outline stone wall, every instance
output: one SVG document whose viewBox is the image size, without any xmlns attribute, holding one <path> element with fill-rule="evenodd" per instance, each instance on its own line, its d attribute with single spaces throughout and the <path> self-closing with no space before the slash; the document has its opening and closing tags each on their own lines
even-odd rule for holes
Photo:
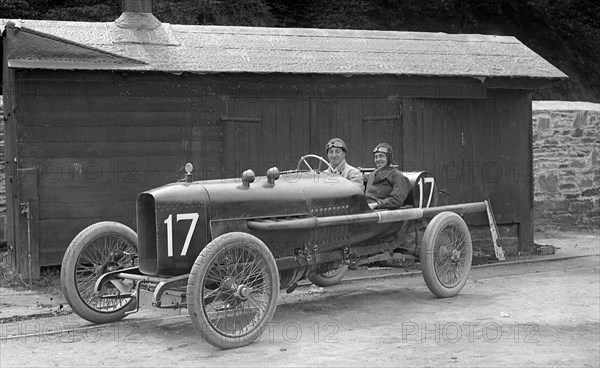
<svg viewBox="0 0 600 368">
<path fill-rule="evenodd" d="M 600 211 L 599 207 L 600 187 L 600 104 L 577 102 L 549 101 L 534 101 L 532 105 L 533 135 L 533 149 L 535 223 L 536 231 L 557 230 L 596 230 L 600 228 Z"/>
<path fill-rule="evenodd" d="M 5 170 L 4 149 L 5 145 L 4 140 L 4 130 L 5 124 L 3 112 L 3 102 L 2 95 L 0 95 L 0 244 L 6 242 L 6 200 L 5 177 Z"/>
</svg>

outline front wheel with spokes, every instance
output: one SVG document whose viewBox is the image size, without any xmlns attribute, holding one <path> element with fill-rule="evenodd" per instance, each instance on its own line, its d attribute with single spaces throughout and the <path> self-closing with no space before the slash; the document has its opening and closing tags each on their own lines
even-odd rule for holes
<svg viewBox="0 0 600 368">
<path fill-rule="evenodd" d="M 196 260 L 189 277 L 187 289 L 188 312 L 193 324 L 207 342 L 215 346 L 226 349 L 247 345 L 259 338 L 275 312 L 279 289 L 279 275 L 273 255 L 263 242 L 250 234 L 234 232 L 222 235 L 210 242 L 202 251 Z"/>
<path fill-rule="evenodd" d="M 99 293 L 94 292 L 96 281 L 105 273 L 131 267 L 137 266 L 138 262 L 137 253 L 137 235 L 133 230 L 121 223 L 106 221 L 91 225 L 80 232 L 70 244 L 63 258 L 61 273 L 61 286 L 66 299 L 71 308 L 81 317 L 93 323 L 105 323 L 117 321 L 125 317 L 126 312 L 135 308 L 134 298 L 130 296 L 134 286 L 132 281 L 112 280 L 103 284 Z"/>
<path fill-rule="evenodd" d="M 427 227 L 423 236 L 422 246 L 420 256 L 421 267 L 424 279 L 431 292 L 438 297 L 443 298 L 455 296 L 461 291 L 468 279 L 472 260 L 472 241 L 467 225 L 460 216 L 452 212 L 442 212 L 434 217 Z"/>
</svg>

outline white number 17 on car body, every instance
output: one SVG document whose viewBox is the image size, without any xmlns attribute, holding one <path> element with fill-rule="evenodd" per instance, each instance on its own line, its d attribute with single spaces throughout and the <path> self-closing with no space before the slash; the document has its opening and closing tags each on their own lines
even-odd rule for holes
<svg viewBox="0 0 600 368">
<path fill-rule="evenodd" d="M 426 184 L 430 184 L 428 197 L 427 202 L 425 206 L 426 208 L 430 207 L 432 199 L 434 196 L 435 181 L 433 177 L 422 177 L 418 180 L 417 184 L 419 188 L 419 208 L 423 208 L 424 197 L 423 196 Z"/>
<path fill-rule="evenodd" d="M 178 222 L 182 220 L 191 220 L 190 228 L 189 229 L 180 255 L 184 257 L 187 253 L 195 229 L 198 221 L 199 215 L 198 213 L 186 213 L 182 214 L 176 214 L 176 221 Z M 170 214 L 164 222 L 167 226 L 167 256 L 172 258 L 173 254 L 173 215 Z"/>
</svg>

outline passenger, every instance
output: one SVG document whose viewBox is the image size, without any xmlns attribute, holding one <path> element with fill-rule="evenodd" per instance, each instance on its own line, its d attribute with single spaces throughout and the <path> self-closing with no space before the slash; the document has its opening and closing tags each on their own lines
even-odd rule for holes
<svg viewBox="0 0 600 368">
<path fill-rule="evenodd" d="M 364 186 L 362 173 L 356 168 L 348 164 L 345 159 L 347 152 L 347 148 L 345 142 L 339 138 L 331 138 L 326 145 L 326 150 L 329 162 L 336 173 L 356 184 L 364 191 Z M 328 173 L 333 172 L 328 168 L 325 172 Z"/>
<path fill-rule="evenodd" d="M 400 208 L 406 199 L 411 189 L 410 181 L 396 168 L 392 166 L 393 154 L 392 147 L 386 143 L 379 143 L 373 151 L 376 168 L 373 172 L 368 175 L 367 180 L 365 196 L 370 208 L 375 209 L 395 209 Z"/>
</svg>

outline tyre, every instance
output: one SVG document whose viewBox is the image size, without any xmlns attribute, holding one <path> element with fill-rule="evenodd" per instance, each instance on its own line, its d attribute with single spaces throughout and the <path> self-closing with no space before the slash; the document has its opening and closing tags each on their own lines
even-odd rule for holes
<svg viewBox="0 0 600 368">
<path fill-rule="evenodd" d="M 471 237 L 466 224 L 460 216 L 451 212 L 442 212 L 434 217 L 427 227 L 423 236 L 420 258 L 422 272 L 426 283 L 431 292 L 438 297 L 443 298 L 456 296 L 464 286 L 468 278 L 472 260 L 472 244 Z"/>
<path fill-rule="evenodd" d="M 99 295 L 95 295 L 94 286 L 99 277 L 105 273 L 138 265 L 137 252 L 137 235 L 133 230 L 122 224 L 114 222 L 100 222 L 87 227 L 78 234 L 70 244 L 64 256 L 61 271 L 61 286 L 66 299 L 71 308 L 81 317 L 93 323 L 106 323 L 116 321 L 125 317 L 126 312 L 135 308 L 135 300 L 131 297 L 120 297 L 124 289 L 132 290 L 134 286 L 132 281 L 122 280 L 105 282 Z"/>
<path fill-rule="evenodd" d="M 188 312 L 194 326 L 206 341 L 219 348 L 228 349 L 247 345 L 259 338 L 275 312 L 279 290 L 279 275 L 273 255 L 263 242 L 250 234 L 235 232 L 219 236 L 208 244 L 196 259 L 188 280 L 187 293 Z"/>
<path fill-rule="evenodd" d="M 340 283 L 345 276 L 348 271 L 348 266 L 346 265 L 340 264 L 337 268 L 333 269 L 321 274 L 317 275 L 309 276 L 308 279 L 314 284 L 321 287 L 326 287 L 334 285 Z"/>
</svg>

